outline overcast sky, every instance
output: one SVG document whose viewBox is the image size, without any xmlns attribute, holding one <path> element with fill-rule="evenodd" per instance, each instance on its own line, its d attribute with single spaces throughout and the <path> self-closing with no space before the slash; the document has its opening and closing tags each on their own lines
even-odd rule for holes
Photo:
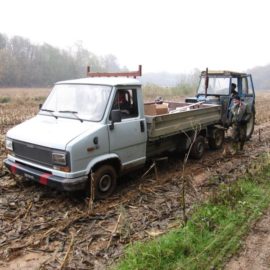
<svg viewBox="0 0 270 270">
<path fill-rule="evenodd" d="M 130 69 L 136 69 L 138 64 L 142 64 L 144 71 L 190 72 L 193 68 L 206 69 L 228 69 L 240 71 L 256 66 L 270 64 L 270 0 L 163 0 L 64 0 L 0 0 L 0 33 L 4 33 L 10 37 L 17 35 L 29 38 L 32 43 L 39 44 L 47 43 L 60 48 L 69 48 L 79 41 L 89 50 L 98 55 L 113 54 L 117 57 L 120 65 L 126 66 Z"/>
</svg>

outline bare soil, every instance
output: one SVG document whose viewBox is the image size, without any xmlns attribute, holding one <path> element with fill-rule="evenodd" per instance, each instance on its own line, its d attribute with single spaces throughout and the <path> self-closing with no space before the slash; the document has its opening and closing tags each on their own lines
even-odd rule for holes
<svg viewBox="0 0 270 270">
<path fill-rule="evenodd" d="M 120 179 L 116 193 L 110 198 L 103 201 L 95 202 L 93 209 L 89 209 L 89 203 L 84 198 L 74 194 L 59 192 L 20 178 L 14 178 L 2 168 L 0 172 L 0 269 L 105 269 L 119 258 L 123 253 L 123 249 L 129 244 L 138 240 L 145 240 L 164 233 L 180 224 L 182 217 L 180 197 L 180 191 L 183 156 L 171 155 L 168 160 L 157 162 L 158 180 L 152 172 L 145 179 L 141 177 L 148 169 L 151 163 L 143 169 Z M 188 194 L 188 209 L 190 210 L 195 203 L 204 199 L 211 190 L 223 182 L 233 181 L 238 177 L 250 170 L 254 169 L 251 164 L 260 154 L 269 151 L 270 131 L 270 121 L 257 126 L 253 137 L 245 146 L 245 152 L 240 155 L 232 155 L 227 152 L 228 141 L 225 145 L 225 148 L 217 151 L 207 151 L 200 161 L 189 160 L 185 172 L 192 176 L 195 192 Z M 253 258 L 257 259 L 258 265 L 252 260 L 245 263 L 243 258 L 243 269 L 265 269 L 270 266 L 268 245 L 270 241 L 267 228 L 256 225 L 252 232 L 254 236 L 253 240 L 247 240 L 246 250 L 255 248 Z M 236 268 L 228 264 L 229 269 L 240 269 L 236 264 Z M 1 152 L 0 163 L 6 154 Z M 268 225 L 270 219 L 268 214 L 268 218 L 263 224 Z M 256 241 L 255 236 L 259 231 L 260 237 Z M 255 256 L 257 247 L 260 255 Z M 257 267 L 247 268 L 256 265 Z"/>
</svg>

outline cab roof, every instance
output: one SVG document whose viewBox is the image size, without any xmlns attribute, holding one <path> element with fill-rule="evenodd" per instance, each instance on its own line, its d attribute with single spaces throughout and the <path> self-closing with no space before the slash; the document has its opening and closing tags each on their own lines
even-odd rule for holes
<svg viewBox="0 0 270 270">
<path fill-rule="evenodd" d="M 229 76 L 234 77 L 239 77 L 246 76 L 249 74 L 245 73 L 238 72 L 226 70 L 209 70 L 208 72 L 208 76 L 209 75 L 224 76 L 229 77 Z M 202 71 L 201 74 L 201 76 L 205 76 L 206 75 L 206 71 Z"/>
<path fill-rule="evenodd" d="M 131 78 L 121 77 L 96 77 L 90 78 L 92 77 L 88 77 L 86 78 L 77 79 L 71 80 L 62 81 L 55 83 L 58 84 L 92 84 L 99 85 L 118 86 L 141 86 L 141 82 L 139 80 Z"/>
</svg>

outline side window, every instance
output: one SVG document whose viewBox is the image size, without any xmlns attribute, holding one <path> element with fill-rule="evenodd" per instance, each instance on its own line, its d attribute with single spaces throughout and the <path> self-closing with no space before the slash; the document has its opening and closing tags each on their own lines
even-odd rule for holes
<svg viewBox="0 0 270 270">
<path fill-rule="evenodd" d="M 136 89 L 118 89 L 115 96 L 112 109 L 117 109 L 121 110 L 122 116 L 124 118 L 130 118 L 137 117 L 138 115 L 137 93 Z"/>
<path fill-rule="evenodd" d="M 249 77 L 251 76 L 247 77 L 248 85 L 248 93 L 249 95 L 253 95 L 252 86 L 251 77 Z"/>
<path fill-rule="evenodd" d="M 245 77 L 243 78 L 242 79 L 242 94 L 247 95 L 248 93 L 248 82 L 246 77 Z"/>
</svg>

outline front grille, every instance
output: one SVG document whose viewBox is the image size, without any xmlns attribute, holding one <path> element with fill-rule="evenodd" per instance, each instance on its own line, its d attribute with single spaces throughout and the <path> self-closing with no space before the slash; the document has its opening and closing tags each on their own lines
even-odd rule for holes
<svg viewBox="0 0 270 270">
<path fill-rule="evenodd" d="M 16 141 L 13 141 L 13 150 L 16 156 L 16 157 L 39 164 L 49 167 L 53 167 L 52 160 L 52 149 L 28 143 Z"/>
</svg>

